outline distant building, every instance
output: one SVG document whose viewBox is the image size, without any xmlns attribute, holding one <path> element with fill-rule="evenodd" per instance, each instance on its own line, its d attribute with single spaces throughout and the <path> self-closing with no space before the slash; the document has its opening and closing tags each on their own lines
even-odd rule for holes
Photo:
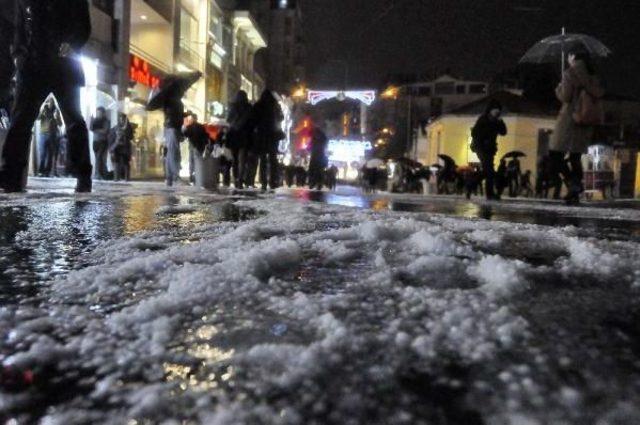
<svg viewBox="0 0 640 425">
<path fill-rule="evenodd" d="M 470 148 L 471 140 L 471 130 L 477 119 L 485 110 L 490 99 L 497 99 L 503 106 L 503 117 L 508 129 L 507 136 L 498 138 L 498 152 L 496 156 L 496 166 L 504 154 L 516 150 L 524 152 L 527 156 L 521 159 L 521 167 L 523 171 L 531 170 L 535 179 L 538 159 L 548 153 L 548 147 L 549 137 L 555 125 L 556 111 L 552 108 L 529 101 L 518 95 L 503 91 L 487 96 L 444 114 L 435 119 L 427 125 L 426 132 L 419 136 L 415 151 L 417 160 L 425 164 L 438 163 L 438 155 L 444 154 L 450 156 L 459 165 L 466 165 L 472 163 L 479 163 L 477 156 Z"/>
<path fill-rule="evenodd" d="M 289 94 L 297 83 L 304 81 L 305 75 L 304 62 L 306 53 L 303 35 L 303 24 L 301 7 L 298 0 L 238 0 L 235 8 L 243 8 L 250 11 L 252 15 L 269 41 L 269 48 L 259 54 L 264 59 L 265 71 L 265 83 L 271 89 L 283 94 Z"/>
<path fill-rule="evenodd" d="M 428 165 L 438 162 L 438 155 L 444 154 L 452 157 L 459 166 L 480 162 L 470 148 L 472 127 L 491 99 L 497 99 L 503 106 L 503 118 L 508 128 L 507 136 L 498 138 L 498 152 L 496 156 L 496 167 L 503 155 L 513 150 L 521 151 L 527 155 L 520 160 L 522 171 L 532 170 L 532 183 L 537 175 L 539 160 L 548 154 L 550 139 L 554 129 L 558 110 L 558 105 L 548 105 L 531 101 L 520 95 L 507 91 L 500 91 L 450 111 L 432 120 L 422 129 L 416 129 L 417 138 L 415 144 L 408 149 L 408 156 Z M 628 198 L 640 196 L 640 160 L 638 153 L 640 146 L 640 100 L 622 96 L 606 95 L 604 101 L 605 113 L 606 117 L 604 125 L 596 129 L 589 154 L 582 157 L 585 170 L 585 181 L 588 190 L 595 188 L 588 186 L 599 173 L 609 173 L 613 184 L 611 193 L 618 197 Z"/>
</svg>

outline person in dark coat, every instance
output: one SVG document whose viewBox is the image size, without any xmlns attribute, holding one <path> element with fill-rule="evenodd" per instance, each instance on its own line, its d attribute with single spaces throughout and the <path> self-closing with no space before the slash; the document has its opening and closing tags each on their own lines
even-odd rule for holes
<svg viewBox="0 0 640 425">
<path fill-rule="evenodd" d="M 93 149 L 95 157 L 95 177 L 102 180 L 106 180 L 108 171 L 107 168 L 107 158 L 109 146 L 109 134 L 111 129 L 111 125 L 110 121 L 106 115 L 106 111 L 104 107 L 98 107 L 96 111 L 96 116 L 91 119 L 90 128 L 93 133 Z"/>
<path fill-rule="evenodd" d="M 15 0 L 0 0 L 0 114 L 8 116 L 11 105 L 11 82 L 14 70 L 13 63 L 11 56 L 11 45 L 13 40 L 14 8 Z"/>
<path fill-rule="evenodd" d="M 227 137 L 226 145 L 231 151 L 233 155 L 233 163 L 232 168 L 235 187 L 241 189 L 245 184 L 245 167 L 247 152 L 251 136 L 250 122 L 252 107 L 249 101 L 247 93 L 241 89 L 230 106 L 227 120 L 230 128 Z"/>
<path fill-rule="evenodd" d="M 89 149 L 88 130 L 80 110 L 80 88 L 85 82 L 82 66 L 75 56 L 88 40 L 91 32 L 91 25 L 87 0 L 17 0 L 16 6 L 15 37 L 13 46 L 17 72 L 17 84 L 11 122 L 2 152 L 3 167 L 0 179 L 0 186 L 7 192 L 24 191 L 23 175 L 28 163 L 28 154 L 32 128 L 42 103 L 51 92 L 56 97 L 65 123 L 69 140 L 68 165 L 72 174 L 77 178 L 76 192 L 90 192 L 92 187 L 91 175 L 92 171 Z"/>
<path fill-rule="evenodd" d="M 60 117 L 53 99 L 49 98 L 44 104 L 38 117 L 40 124 L 40 133 L 38 139 L 38 173 L 40 176 L 49 177 L 53 166 L 54 154 L 60 133 L 59 128 L 62 124 Z"/>
<path fill-rule="evenodd" d="M 504 191 L 508 184 L 507 177 L 507 163 L 504 158 L 500 160 L 499 165 L 495 173 L 495 199 L 500 199 Z"/>
<path fill-rule="evenodd" d="M 504 122 L 500 117 L 502 110 L 502 106 L 497 100 L 493 99 L 489 103 L 484 113 L 478 119 L 472 130 L 472 146 L 474 151 L 480 160 L 486 182 L 486 195 L 487 199 L 499 199 L 494 190 L 494 180 L 495 176 L 494 165 L 494 159 L 497 152 L 497 138 L 499 135 L 504 136 L 507 134 L 507 128 Z"/>
<path fill-rule="evenodd" d="M 324 184 L 324 171 L 328 164 L 328 159 L 326 151 L 328 143 L 328 140 L 324 132 L 316 126 L 314 126 L 311 135 L 311 147 L 309 169 L 309 188 L 314 189 L 321 190 Z"/>
<path fill-rule="evenodd" d="M 337 185 L 337 176 L 339 171 L 337 167 L 336 166 L 332 164 L 326 171 L 326 181 L 327 187 L 331 190 L 335 190 L 335 189 Z"/>
<path fill-rule="evenodd" d="M 259 162 L 260 181 L 263 191 L 266 191 L 268 185 L 274 190 L 278 185 L 278 162 L 277 158 L 279 141 L 285 136 L 279 126 L 284 117 L 282 111 L 273 94 L 268 88 L 263 92 L 258 102 L 254 105 L 250 122 L 255 132 L 252 145 L 249 151 L 254 158 L 253 163 Z"/>
<path fill-rule="evenodd" d="M 112 128 L 109 134 L 109 150 L 115 169 L 115 180 L 129 180 L 130 174 L 130 164 L 132 153 L 132 143 L 134 136 L 134 130 L 127 117 L 123 112 L 118 115 L 118 122 L 116 126 Z"/>
<path fill-rule="evenodd" d="M 520 193 L 520 181 L 521 171 L 520 162 L 517 158 L 513 158 L 507 165 L 507 171 L 506 175 L 507 181 L 507 185 L 509 189 L 509 197 L 517 197 Z"/>
</svg>

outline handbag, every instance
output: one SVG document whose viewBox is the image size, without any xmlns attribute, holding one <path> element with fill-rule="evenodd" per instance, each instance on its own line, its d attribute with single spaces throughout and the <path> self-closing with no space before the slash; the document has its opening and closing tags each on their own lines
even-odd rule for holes
<svg viewBox="0 0 640 425">
<path fill-rule="evenodd" d="M 592 95 L 584 88 L 582 88 L 579 93 L 574 106 L 574 111 L 572 115 L 574 122 L 579 125 L 586 126 L 596 126 L 604 124 L 604 108 L 602 100 Z"/>
</svg>

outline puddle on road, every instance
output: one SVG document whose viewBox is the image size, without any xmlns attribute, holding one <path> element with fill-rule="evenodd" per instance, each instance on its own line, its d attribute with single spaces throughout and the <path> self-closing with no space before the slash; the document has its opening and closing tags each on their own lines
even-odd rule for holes
<svg viewBox="0 0 640 425">
<path fill-rule="evenodd" d="M 481 205 L 472 202 L 452 200 L 429 199 L 422 203 L 415 203 L 387 198 L 378 198 L 372 199 L 357 193 L 351 194 L 311 191 L 304 189 L 292 190 L 293 198 L 302 201 L 307 201 L 382 211 L 386 210 L 404 212 L 442 214 L 457 217 L 528 224 L 551 226 L 572 226 L 588 232 L 589 236 L 602 237 L 619 240 L 640 240 L 640 222 L 625 220 L 612 220 L 605 218 L 567 216 L 554 211 L 529 209 L 517 210 L 508 210 L 499 206 Z"/>
</svg>

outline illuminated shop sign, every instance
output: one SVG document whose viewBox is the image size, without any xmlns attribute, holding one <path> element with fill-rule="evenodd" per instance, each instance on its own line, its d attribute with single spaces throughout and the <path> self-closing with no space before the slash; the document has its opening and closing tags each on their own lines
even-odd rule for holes
<svg viewBox="0 0 640 425">
<path fill-rule="evenodd" d="M 156 69 L 145 60 L 134 55 L 130 55 L 129 77 L 133 81 L 151 88 L 156 88 L 160 85 L 161 75 Z"/>
</svg>

